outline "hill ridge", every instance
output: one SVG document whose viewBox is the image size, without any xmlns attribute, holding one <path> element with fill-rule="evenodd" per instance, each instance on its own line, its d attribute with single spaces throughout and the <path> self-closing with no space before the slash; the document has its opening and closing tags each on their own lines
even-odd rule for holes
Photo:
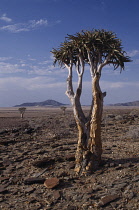
<svg viewBox="0 0 139 210">
<path fill-rule="evenodd" d="M 22 107 L 25 106 L 23 107 L 32 106 L 58 106 L 67 105 L 62 103 L 61 103 L 55 100 L 49 99 L 41 102 L 26 102 L 19 105 L 15 105 L 14 107 Z"/>
<path fill-rule="evenodd" d="M 134 101 L 132 102 L 127 102 L 123 103 L 109 104 L 109 106 L 139 106 L 139 101 Z"/>
</svg>

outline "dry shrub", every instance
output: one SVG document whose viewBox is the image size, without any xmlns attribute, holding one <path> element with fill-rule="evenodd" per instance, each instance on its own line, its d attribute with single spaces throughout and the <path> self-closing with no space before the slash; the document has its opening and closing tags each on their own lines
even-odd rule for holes
<svg viewBox="0 0 139 210">
<path fill-rule="evenodd" d="M 139 139 L 139 126 L 137 125 L 132 125 L 128 128 L 130 129 L 127 131 L 125 136 L 124 135 L 124 139 L 126 137 L 129 138 L 134 141 L 136 140 L 137 142 Z"/>
</svg>

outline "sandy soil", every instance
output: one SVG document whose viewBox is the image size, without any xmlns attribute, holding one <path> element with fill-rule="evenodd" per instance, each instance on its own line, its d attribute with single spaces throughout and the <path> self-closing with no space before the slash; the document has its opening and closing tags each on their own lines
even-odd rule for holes
<svg viewBox="0 0 139 210">
<path fill-rule="evenodd" d="M 65 116 L 59 108 L 27 108 L 24 119 L 21 119 L 17 108 L 0 108 L 0 197 L 0 209 L 5 210 L 18 210 L 61 209 L 65 210 L 100 209 L 122 209 L 126 210 L 135 209 L 139 209 L 139 108 L 135 107 L 130 108 L 105 107 L 103 116 L 102 125 L 103 155 L 103 163 L 101 167 L 90 176 L 76 176 L 74 172 L 74 156 L 76 149 L 78 133 L 71 109 L 67 108 Z M 86 114 L 89 108 L 84 107 Z"/>
</svg>

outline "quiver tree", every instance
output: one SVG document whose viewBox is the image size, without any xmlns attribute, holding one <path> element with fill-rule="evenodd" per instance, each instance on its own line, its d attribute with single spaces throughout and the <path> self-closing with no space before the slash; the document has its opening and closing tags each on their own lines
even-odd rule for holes
<svg viewBox="0 0 139 210">
<path fill-rule="evenodd" d="M 90 31 L 83 31 L 74 35 L 67 35 L 65 42 L 61 43 L 60 48 L 51 50 L 55 58 L 54 62 L 54 66 L 57 62 L 61 67 L 66 67 L 68 70 L 67 85 L 67 89 L 66 94 L 69 98 L 71 102 L 73 109 L 75 119 L 77 124 L 79 136 L 78 141 L 77 149 L 75 157 L 76 161 L 75 171 L 78 173 L 87 173 L 97 168 L 101 161 L 102 150 L 101 131 L 101 122 L 103 107 L 103 99 L 106 95 L 106 92 L 102 93 L 99 83 L 103 67 L 107 65 L 112 65 L 114 68 L 114 70 L 120 67 L 122 72 L 124 68 L 124 63 L 131 61 L 129 57 L 125 55 L 125 52 L 122 47 L 121 42 L 116 36 L 113 32 L 109 31 L 101 30 L 94 30 Z M 83 76 L 85 71 L 85 67 L 89 65 L 90 67 L 90 72 L 92 83 L 92 102 L 89 115 L 85 118 L 81 105 L 80 100 L 82 92 L 82 88 Z M 76 91 L 73 88 L 73 81 L 72 79 L 74 70 L 76 70 L 78 78 L 78 83 Z"/>
<path fill-rule="evenodd" d="M 25 114 L 26 108 L 25 107 L 21 107 L 18 109 L 19 111 L 22 119 L 24 116 L 24 112 Z"/>
<path fill-rule="evenodd" d="M 63 113 L 64 116 L 65 114 L 65 112 L 67 108 L 68 107 L 62 106 L 60 107 Z"/>
</svg>

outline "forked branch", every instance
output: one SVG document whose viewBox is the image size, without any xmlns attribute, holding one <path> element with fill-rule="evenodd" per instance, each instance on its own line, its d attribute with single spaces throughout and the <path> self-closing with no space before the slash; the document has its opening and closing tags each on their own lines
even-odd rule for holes
<svg viewBox="0 0 139 210">
<path fill-rule="evenodd" d="M 67 89 L 66 94 L 70 99 L 72 97 L 73 99 L 74 95 L 73 87 L 72 80 L 72 70 L 73 64 L 72 59 L 69 66 L 65 64 L 65 65 L 68 70 L 67 85 Z"/>
<path fill-rule="evenodd" d="M 83 58 L 80 54 L 79 57 L 79 62 L 77 63 L 78 65 L 77 70 L 78 80 L 78 84 L 76 92 L 75 97 L 79 97 L 80 98 L 82 91 L 82 83 L 84 71 L 84 64 L 85 66 L 83 59 Z"/>
</svg>

